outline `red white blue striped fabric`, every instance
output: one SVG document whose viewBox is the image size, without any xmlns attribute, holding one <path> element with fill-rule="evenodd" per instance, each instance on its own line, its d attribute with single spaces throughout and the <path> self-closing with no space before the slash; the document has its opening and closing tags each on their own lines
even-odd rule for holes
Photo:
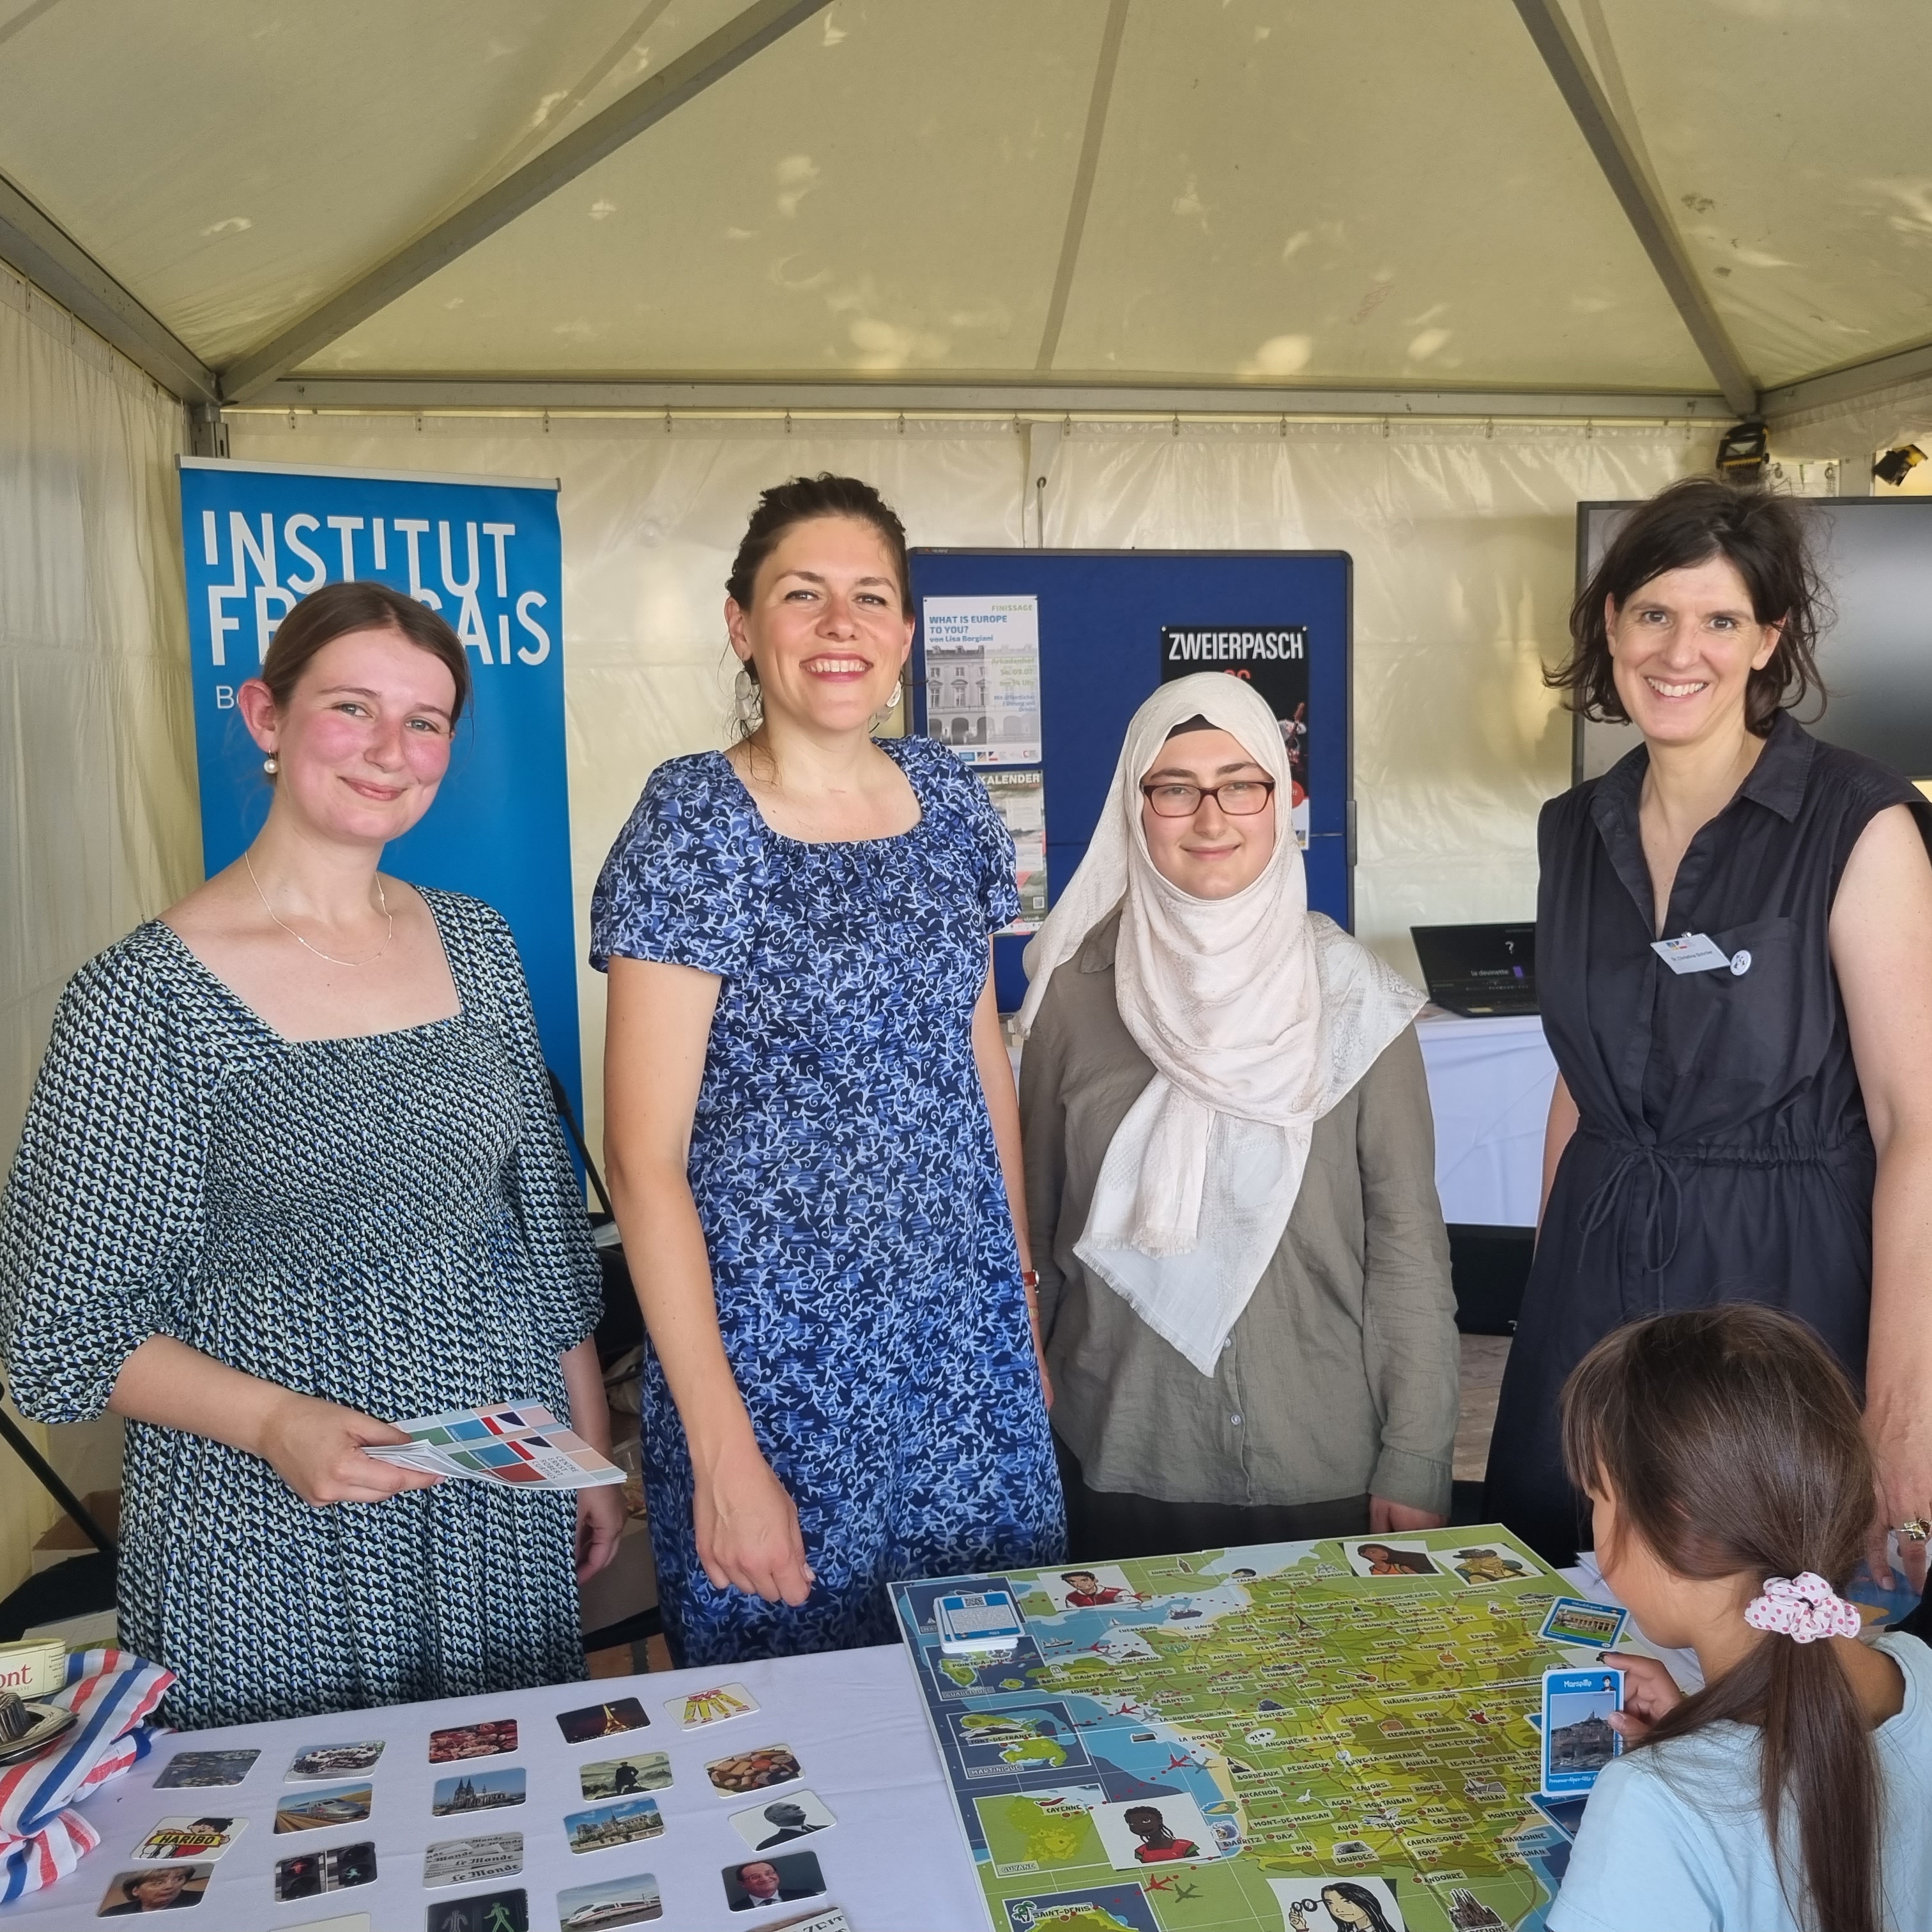
<svg viewBox="0 0 1932 1932">
<path fill-rule="evenodd" d="M 55 1747 L 22 1763 L 0 1769 L 0 1904 L 42 1888 L 73 1870 L 82 1856 L 99 1844 L 98 1834 L 72 1804 L 139 1761 L 152 1748 L 152 1732 L 143 1721 L 174 1680 L 174 1672 L 116 1648 L 102 1648 L 69 1655 L 66 1686 L 44 1701 L 73 1710 L 79 1721 Z"/>
</svg>

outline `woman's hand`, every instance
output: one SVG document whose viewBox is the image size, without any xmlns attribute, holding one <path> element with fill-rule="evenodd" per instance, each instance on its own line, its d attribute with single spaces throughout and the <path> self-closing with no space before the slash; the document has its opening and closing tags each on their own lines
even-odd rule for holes
<svg viewBox="0 0 1932 1932">
<path fill-rule="evenodd" d="M 697 1477 L 694 1521 L 698 1557 L 714 1588 L 730 1588 L 796 1607 L 806 1601 L 814 1576 L 806 1561 L 796 1505 L 749 1436 L 742 1444 L 720 1454 L 710 1468 Z"/>
<path fill-rule="evenodd" d="M 614 1556 L 628 1518 L 622 1484 L 606 1484 L 578 1490 L 575 1552 L 576 1573 L 580 1586 L 608 1565 Z"/>
<path fill-rule="evenodd" d="M 1682 1700 L 1683 1694 L 1661 1661 L 1635 1653 L 1601 1652 L 1599 1660 L 1624 1672 L 1624 1709 L 1610 1714 L 1607 1722 L 1628 1744 L 1640 1742 L 1654 1724 Z"/>
<path fill-rule="evenodd" d="M 1922 1400 L 1900 1412 L 1894 1402 L 1876 1399 L 1865 1412 L 1865 1430 L 1877 1471 L 1877 1515 L 1868 1541 L 1868 1558 L 1871 1573 L 1882 1588 L 1895 1587 L 1887 1545 L 1888 1532 L 1904 1523 L 1932 1519 L 1932 1401 Z M 1911 1590 L 1923 1595 L 1928 1580 L 1928 1542 L 1901 1534 L 1898 1538 L 1899 1568 Z"/>
<path fill-rule="evenodd" d="M 1408 1532 L 1441 1528 L 1447 1523 L 1445 1516 L 1420 1510 L 1372 1494 L 1370 1499 L 1370 1529 L 1372 1533 Z"/>
<path fill-rule="evenodd" d="M 252 1447 L 295 1493 L 310 1506 L 382 1501 L 402 1492 L 436 1486 L 441 1477 L 393 1465 L 362 1454 L 363 1445 L 405 1444 L 410 1438 L 390 1424 L 342 1405 L 284 1390 L 268 1406 Z"/>
</svg>

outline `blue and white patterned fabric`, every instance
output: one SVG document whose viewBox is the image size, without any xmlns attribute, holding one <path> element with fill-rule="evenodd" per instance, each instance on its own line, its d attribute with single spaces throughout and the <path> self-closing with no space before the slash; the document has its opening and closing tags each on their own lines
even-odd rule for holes
<svg viewBox="0 0 1932 1932">
<path fill-rule="evenodd" d="M 391 1420 L 490 1401 L 535 1397 L 566 1412 L 559 1356 L 590 1333 L 601 1308 L 599 1274 L 580 1198 L 555 1120 L 517 950 L 501 918 L 476 900 L 427 892 L 461 1002 L 454 1018 L 379 1036 L 292 1043 L 274 1032 L 160 922 L 144 925 L 77 972 L 62 999 L 0 1215 L 0 1342 L 19 1408 L 41 1420 L 69 1421 L 100 1414 L 128 1356 L 151 1335 L 167 1335 L 251 1376 Z M 179 1727 L 236 1724 L 568 1681 L 583 1676 L 571 1498 L 457 1481 L 369 1504 L 308 1507 L 260 1460 L 203 1437 L 131 1423 L 124 1469 L 119 1620 L 122 1644 L 178 1673 L 161 1714 Z"/>
<path fill-rule="evenodd" d="M 616 956 L 692 966 L 722 980 L 692 1133 L 688 1175 L 707 1244 L 724 1348 L 763 1451 L 796 1502 L 815 1586 L 799 1609 L 711 1586 L 694 1548 L 692 1466 L 680 1420 L 656 1360 L 646 1355 L 642 1417 L 650 1516 L 667 1630 L 682 1662 L 694 1666 L 890 1641 L 896 1634 L 884 1586 L 891 1580 L 1052 1563 L 1064 1547 L 1063 1506 L 1031 1346 L 1010 1216 L 970 1042 L 970 1018 L 987 970 L 987 938 L 1016 908 L 1012 843 L 982 786 L 943 746 L 914 738 L 884 742 L 916 794 L 922 819 L 904 835 L 854 843 L 802 843 L 771 831 L 728 762 L 718 753 L 672 760 L 656 770 L 605 864 L 592 904 L 593 965 Z"/>
</svg>

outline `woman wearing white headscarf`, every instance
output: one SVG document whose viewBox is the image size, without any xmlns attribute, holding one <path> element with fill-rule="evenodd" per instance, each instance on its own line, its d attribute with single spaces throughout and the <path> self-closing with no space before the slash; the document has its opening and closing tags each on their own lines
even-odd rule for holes
<svg viewBox="0 0 1932 1932">
<path fill-rule="evenodd" d="M 1457 1410 L 1458 1359 L 1446 1238 L 1433 1181 L 1432 1124 L 1413 1018 L 1424 998 L 1324 916 L 1308 911 L 1301 853 L 1279 812 L 1290 778 L 1280 729 L 1268 705 L 1238 678 L 1209 672 L 1166 684 L 1136 713 L 1089 852 L 1028 950 L 1021 1096 L 1028 1199 L 1074 1559 L 1433 1526 L 1445 1520 Z"/>
</svg>

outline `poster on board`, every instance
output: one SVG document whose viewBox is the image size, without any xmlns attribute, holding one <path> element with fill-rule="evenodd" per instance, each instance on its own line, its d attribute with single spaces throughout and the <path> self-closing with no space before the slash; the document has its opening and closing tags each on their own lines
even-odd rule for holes
<svg viewBox="0 0 1932 1932">
<path fill-rule="evenodd" d="M 258 672 L 278 626 L 299 597 L 332 581 L 378 579 L 442 613 L 469 652 L 475 698 L 457 729 L 448 772 L 427 816 L 384 853 L 384 869 L 413 884 L 470 894 L 492 904 L 509 922 L 524 961 L 544 1054 L 582 1116 L 564 726 L 560 538 L 555 482 L 299 467 L 183 458 L 179 473 L 204 862 L 210 875 L 233 862 L 259 832 L 271 800 L 261 757 L 235 707 L 238 687 Z"/>
<path fill-rule="evenodd" d="M 1020 902 L 1016 916 L 1000 931 L 1009 934 L 1029 934 L 1038 931 L 1048 910 L 1043 777 L 1039 770 L 986 770 L 979 774 L 1014 842 L 1016 856 L 1015 878 Z"/>
<path fill-rule="evenodd" d="M 928 597 L 922 602 L 928 735 L 947 745 L 964 762 L 974 766 L 1037 765 L 1042 756 L 1038 598 L 1028 596 Z"/>
<path fill-rule="evenodd" d="M 1306 850 L 1310 832 L 1309 742 L 1310 671 L 1306 625 L 1287 625 L 1268 627 L 1163 627 L 1161 634 L 1161 676 L 1163 682 L 1208 670 L 1219 670 L 1242 678 L 1268 703 L 1281 730 L 1292 782 L 1290 818 L 1298 845 Z"/>
</svg>

